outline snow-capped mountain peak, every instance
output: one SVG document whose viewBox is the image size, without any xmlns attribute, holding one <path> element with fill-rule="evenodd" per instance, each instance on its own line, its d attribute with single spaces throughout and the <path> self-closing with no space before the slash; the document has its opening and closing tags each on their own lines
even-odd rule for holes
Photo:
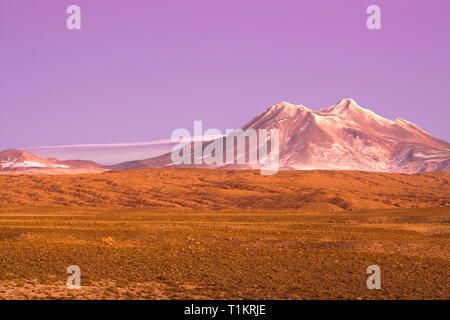
<svg viewBox="0 0 450 320">
<path fill-rule="evenodd" d="M 244 130 L 279 129 L 279 153 L 280 169 L 291 169 L 306 170 L 317 169 L 398 172 L 413 173 L 429 171 L 450 171 L 450 144 L 430 135 L 415 125 L 405 120 L 399 119 L 395 121 L 382 117 L 369 109 L 359 106 L 354 99 L 344 98 L 335 105 L 314 111 L 302 105 L 297 105 L 286 102 L 282 102 L 266 109 L 242 127 Z M 123 169 L 173 166 L 169 153 L 161 156 L 144 160 L 134 161 L 112 166 L 115 169 Z M 242 165 L 238 168 L 259 168 L 254 165 Z M 234 165 L 224 165 L 223 168 L 234 168 Z"/>
<path fill-rule="evenodd" d="M 78 160 L 60 161 L 58 159 L 50 158 L 41 158 L 36 156 L 31 153 L 24 151 L 15 149 L 11 149 L 1 152 L 0 153 L 0 170 L 4 171 L 8 170 L 8 171 L 12 170 L 15 171 L 19 170 L 36 169 L 58 169 L 91 168 L 101 168 L 101 166 L 93 162 L 89 161 Z"/>
</svg>

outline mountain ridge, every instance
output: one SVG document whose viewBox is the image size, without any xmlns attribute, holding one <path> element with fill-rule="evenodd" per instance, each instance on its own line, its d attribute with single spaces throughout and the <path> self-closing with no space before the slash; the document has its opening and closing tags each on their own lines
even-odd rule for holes
<svg viewBox="0 0 450 320">
<path fill-rule="evenodd" d="M 70 160 L 62 161 L 55 158 L 41 158 L 29 152 L 17 149 L 10 149 L 0 152 L 0 171 L 29 171 L 46 173 L 46 170 L 55 170 L 56 173 L 58 169 L 62 173 L 67 173 L 74 169 L 78 173 L 84 173 L 82 172 L 91 173 L 97 171 L 105 171 L 104 167 L 97 163 L 87 160 Z"/>
<path fill-rule="evenodd" d="M 359 106 L 352 98 L 344 98 L 334 105 L 315 111 L 303 105 L 297 105 L 284 101 L 267 108 L 242 126 L 242 130 L 279 129 L 279 170 L 350 170 L 403 173 L 419 173 L 432 171 L 441 172 L 450 172 L 450 143 L 432 136 L 412 122 L 399 118 L 393 120 L 387 119 L 366 108 Z M 0 172 L 49 173 L 55 174 L 64 173 L 82 173 L 103 172 L 107 170 L 121 170 L 151 168 L 191 167 L 225 169 L 260 169 L 263 164 L 223 164 L 173 165 L 170 152 L 140 160 L 125 161 L 114 165 L 103 166 L 95 162 L 86 160 L 59 160 L 53 157 L 43 158 L 26 151 L 10 149 L 0 152 Z M 220 139 L 225 147 L 226 136 L 215 138 L 209 137 L 202 142 L 203 149 Z M 246 142 L 246 157 L 252 152 Z M 224 146 L 223 155 L 228 151 Z"/>
<path fill-rule="evenodd" d="M 266 109 L 242 126 L 242 130 L 253 129 L 278 129 L 280 141 L 280 170 L 287 170 L 292 169 L 299 170 L 354 170 L 388 172 L 415 173 L 434 171 L 450 172 L 450 143 L 434 137 L 411 122 L 400 118 L 393 120 L 387 119 L 366 108 L 361 107 L 352 98 L 344 98 L 335 105 L 314 111 L 303 105 L 295 105 L 285 101 L 281 102 Z M 171 162 L 170 153 L 156 157 L 134 161 L 130 161 L 108 167 L 115 170 L 146 168 L 183 167 L 193 167 L 233 169 L 258 169 L 261 165 L 204 165 L 180 165 L 174 166 Z"/>
</svg>

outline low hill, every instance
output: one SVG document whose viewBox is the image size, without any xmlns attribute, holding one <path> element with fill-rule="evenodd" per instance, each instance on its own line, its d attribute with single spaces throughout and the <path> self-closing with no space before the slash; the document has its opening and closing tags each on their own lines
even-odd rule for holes
<svg viewBox="0 0 450 320">
<path fill-rule="evenodd" d="M 54 158 L 42 158 L 26 151 L 14 149 L 11 149 L 0 152 L 0 173 L 10 173 L 15 174 L 24 173 L 33 174 L 37 173 L 46 174 L 69 174 L 92 173 L 97 173 L 107 171 L 104 167 L 97 163 L 92 161 L 82 160 L 68 160 L 64 161 Z"/>
<path fill-rule="evenodd" d="M 189 208 L 196 211 L 209 210 L 259 209 L 264 210 L 293 210 L 348 211 L 362 209 L 427 207 L 450 207 L 449 173 L 427 173 L 415 175 L 351 171 L 282 171 L 272 176 L 261 176 L 258 171 L 198 169 L 139 169 L 141 170 L 111 171 L 100 174 L 72 175 L 0 175 L 0 206 L 44 206 L 48 205 L 98 207 L 137 207 L 161 209 L 168 208 Z"/>
</svg>

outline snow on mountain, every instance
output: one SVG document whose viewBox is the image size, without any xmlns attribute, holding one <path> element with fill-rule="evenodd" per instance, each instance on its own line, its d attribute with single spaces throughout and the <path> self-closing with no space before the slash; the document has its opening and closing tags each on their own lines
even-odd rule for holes
<svg viewBox="0 0 450 320">
<path fill-rule="evenodd" d="M 403 119 L 389 120 L 368 109 L 361 107 L 352 99 L 347 98 L 330 107 L 314 111 L 302 105 L 296 105 L 286 102 L 282 102 L 267 109 L 243 126 L 243 129 L 278 129 L 280 146 L 280 169 L 285 170 L 291 169 L 306 170 L 318 169 L 351 170 L 415 173 L 430 171 L 450 171 L 450 144 L 434 137 L 424 131 L 414 124 Z M 160 156 L 144 160 L 130 161 L 110 167 L 114 169 L 128 169 L 152 167 L 168 167 L 173 166 L 170 153 Z M 196 165 L 203 167 L 248 169 L 249 168 L 258 168 L 258 165 L 203 165 Z"/>
<path fill-rule="evenodd" d="M 102 166 L 92 161 L 78 160 L 61 161 L 53 158 L 40 158 L 28 152 L 20 150 L 13 149 L 0 152 L 0 171 L 14 171 L 36 169 L 94 169 L 101 170 Z"/>
<path fill-rule="evenodd" d="M 361 107 L 352 99 L 347 98 L 332 106 L 314 111 L 304 106 L 282 102 L 266 109 L 242 127 L 243 130 L 279 129 L 279 169 L 284 170 L 294 169 L 301 170 L 327 169 L 332 170 L 353 170 L 408 173 L 416 173 L 432 171 L 450 172 L 450 144 L 432 136 L 413 123 L 403 119 L 389 120 L 366 108 Z M 101 172 L 111 168 L 117 170 L 142 168 L 177 167 L 172 162 L 170 150 L 181 141 L 164 140 L 154 142 L 111 145 L 88 145 L 34 148 L 33 153 L 19 150 L 9 150 L 0 152 L 0 171 L 7 171 L 36 170 L 40 172 L 57 172 L 66 173 Z M 260 169 L 262 164 L 204 164 L 198 165 L 180 165 L 194 167 L 240 169 Z M 101 159 L 107 164 L 115 160 L 122 163 L 105 168 L 95 162 L 79 160 L 57 160 L 54 156 L 65 159 L 81 158 L 94 160 Z M 226 154 L 226 137 L 222 136 L 217 137 L 207 136 L 203 142 L 203 149 L 221 138 L 224 146 L 223 154 Z M 137 160 L 140 156 L 149 158 Z M 248 143 L 246 153 L 249 154 Z M 35 151 L 39 156 L 34 155 Z"/>
</svg>

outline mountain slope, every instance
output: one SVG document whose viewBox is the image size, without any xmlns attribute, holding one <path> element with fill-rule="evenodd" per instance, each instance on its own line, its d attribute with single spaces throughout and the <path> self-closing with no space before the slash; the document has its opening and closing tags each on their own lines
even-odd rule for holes
<svg viewBox="0 0 450 320">
<path fill-rule="evenodd" d="M 285 170 L 271 176 L 262 176 L 255 170 L 174 169 L 151 169 L 110 171 L 100 175 L 84 175 L 74 178 L 66 175 L 54 176 L 44 176 L 34 179 L 21 176 L 0 175 L 0 209 L 6 205 L 17 205 L 87 207 L 105 208 L 130 207 L 152 208 L 153 210 L 170 209 L 173 214 L 179 209 L 188 208 L 201 212 L 223 210 L 231 212 L 235 209 L 288 210 L 317 210 L 328 212 L 379 209 L 444 207 L 450 210 L 450 198 L 448 188 L 449 173 L 429 173 L 418 175 L 409 175 L 355 171 L 301 171 Z"/>
<path fill-rule="evenodd" d="M 102 171 L 106 170 L 102 166 L 94 162 L 82 160 L 71 160 L 63 161 L 53 158 L 41 158 L 36 156 L 31 153 L 21 150 L 11 149 L 1 152 L 0 153 L 0 171 L 21 171 L 25 170 L 30 171 L 30 170 L 48 173 L 52 170 L 63 173 L 67 172 L 71 170 L 76 170 L 76 173 L 89 172 Z"/>
<path fill-rule="evenodd" d="M 280 169 L 284 170 L 291 169 L 306 170 L 317 169 L 374 171 L 389 172 L 416 173 L 431 171 L 450 172 L 450 144 L 434 137 L 424 131 L 412 123 L 402 119 L 390 120 L 380 116 L 368 109 L 360 107 L 353 99 L 343 99 L 338 104 L 315 111 L 301 105 L 295 105 L 285 102 L 280 103 L 267 109 L 243 126 L 243 130 L 252 129 L 278 129 L 280 145 L 279 151 Z M 170 153 L 158 157 L 142 160 L 125 162 L 109 168 L 116 169 L 129 169 L 144 168 L 173 167 Z M 254 169 L 262 166 L 258 164 L 234 165 L 203 165 L 182 165 L 186 167 L 200 167 Z M 225 147 L 225 138 L 218 138 L 222 140 Z M 211 142 L 206 142 L 204 148 Z"/>
</svg>

